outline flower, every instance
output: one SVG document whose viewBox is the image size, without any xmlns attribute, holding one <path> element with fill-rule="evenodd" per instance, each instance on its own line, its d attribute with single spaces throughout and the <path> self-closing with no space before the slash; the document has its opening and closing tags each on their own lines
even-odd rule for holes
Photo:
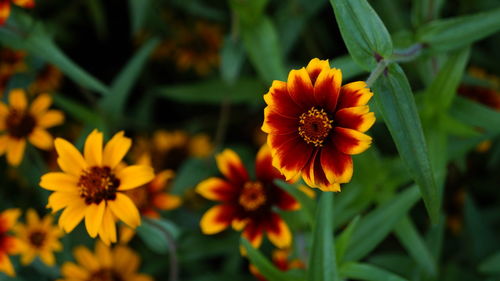
<svg viewBox="0 0 500 281">
<path fill-rule="evenodd" d="M 6 131 L 6 134 L 0 135 L 0 155 L 7 153 L 7 161 L 10 165 L 15 166 L 19 165 L 23 158 L 24 153 L 27 140 L 36 147 L 43 150 L 49 150 L 53 144 L 53 139 L 46 129 L 61 124 L 64 120 L 64 116 L 62 112 L 58 110 L 47 110 L 52 103 L 52 98 L 47 94 L 41 94 L 34 100 L 28 108 L 28 102 L 24 90 L 20 89 L 12 89 L 9 94 L 9 107 L 0 101 L 0 130 Z"/>
<path fill-rule="evenodd" d="M 274 179 L 284 179 L 272 165 L 271 155 L 268 146 L 262 146 L 256 157 L 256 180 L 251 180 L 239 157 L 234 151 L 227 149 L 216 156 L 217 166 L 226 179 L 213 177 L 199 183 L 196 189 L 202 196 L 210 200 L 220 201 L 222 203 L 209 209 L 202 217 L 200 224 L 203 234 L 215 234 L 225 229 L 231 224 L 233 228 L 238 231 L 243 230 L 243 236 L 251 242 L 254 247 L 259 247 L 262 240 L 263 233 L 266 232 L 269 239 L 276 247 L 282 248 L 290 246 L 292 238 L 289 228 L 284 221 L 272 208 L 277 207 L 283 210 L 296 210 L 301 206 L 294 198 L 273 183 Z"/>
<path fill-rule="evenodd" d="M 53 65 L 49 64 L 45 64 L 38 72 L 36 76 L 35 80 L 30 87 L 30 91 L 35 93 L 48 92 L 52 92 L 58 89 L 61 83 L 63 76 L 61 72 L 58 68 Z"/>
<path fill-rule="evenodd" d="M 291 180 L 301 175 L 307 184 L 312 187 L 317 187 L 324 191 L 340 191 L 340 184 L 350 182 L 353 172 L 353 164 L 351 155 L 358 154 L 369 148 L 372 138 L 364 133 L 375 123 L 374 113 L 369 111 L 368 101 L 373 95 L 367 87 L 365 82 L 358 81 L 341 86 L 342 75 L 340 69 L 330 68 L 328 60 L 312 59 L 306 68 L 290 71 L 287 82 L 274 81 L 269 91 L 264 97 L 267 106 L 264 111 L 264 122 L 261 129 L 268 134 L 267 142 L 270 147 L 273 158 L 273 165 L 285 176 L 286 180 Z"/>
<path fill-rule="evenodd" d="M 21 248 L 21 242 L 15 237 L 10 235 L 9 233 L 12 229 L 16 223 L 17 219 L 20 214 L 20 210 L 16 209 L 9 209 L 0 213 L 0 271 L 10 276 L 15 276 L 15 272 L 12 264 L 8 256 L 18 254 Z"/>
<path fill-rule="evenodd" d="M 9 0 L 1 0 L 0 3 L 0 25 L 4 25 L 7 20 L 10 14 L 11 6 L 10 7 L 11 4 Z M 11 2 L 20 7 L 27 8 L 32 8 L 36 5 L 35 4 L 34 0 L 11 0 L 13 1 Z"/>
<path fill-rule="evenodd" d="M 21 252 L 21 263 L 24 265 L 28 265 L 38 256 L 46 265 L 53 266 L 55 263 L 55 258 L 53 252 L 62 250 L 62 245 L 59 240 L 63 233 L 61 231 L 58 227 L 54 227 L 52 223 L 54 218 L 50 215 L 47 215 L 41 220 L 35 210 L 29 209 L 26 214 L 26 224 L 17 224 L 14 230 L 18 238 L 24 243 Z"/>
<path fill-rule="evenodd" d="M 167 190 L 174 176 L 174 172 L 171 170 L 163 170 L 155 175 L 154 179 L 142 186 L 125 192 L 133 201 L 142 215 L 154 218 L 160 218 L 159 210 L 172 210 L 177 208 L 181 205 L 182 199 L 178 196 L 167 193 Z M 151 158 L 148 154 L 144 154 L 137 162 L 137 164 L 151 166 Z"/>
<path fill-rule="evenodd" d="M 61 138 L 55 139 L 55 147 L 58 154 L 58 163 L 63 172 L 51 172 L 41 176 L 40 187 L 53 191 L 49 198 L 48 207 L 54 212 L 64 209 L 59 219 L 59 226 L 69 233 L 85 218 L 85 226 L 90 236 L 94 238 L 98 235 L 104 243 L 116 242 L 116 233 L 115 220 L 119 219 L 131 227 L 136 228 L 140 223 L 140 215 L 133 201 L 123 192 L 143 185 L 154 178 L 153 168 L 143 165 L 135 165 L 127 166 L 119 164 L 131 146 L 131 139 L 124 137 L 124 132 L 122 131 L 114 135 L 110 141 L 103 147 L 103 134 L 95 129 L 86 139 L 83 156 L 72 144 Z"/>
<path fill-rule="evenodd" d="M 140 258 L 136 253 L 126 246 L 119 245 L 111 249 L 102 243 L 98 242 L 95 247 L 94 253 L 82 246 L 76 248 L 73 253 L 77 263 L 69 262 L 64 263 L 61 269 L 62 278 L 57 281 L 114 281 L 118 280 L 123 281 L 152 281 L 153 279 L 147 275 L 137 273 L 140 263 Z"/>
<path fill-rule="evenodd" d="M 289 260 L 290 255 L 290 251 L 287 249 L 277 249 L 272 252 L 272 262 L 279 270 L 283 271 L 287 271 L 293 269 L 305 269 L 305 264 L 301 260 L 297 259 Z M 268 281 L 252 263 L 249 266 L 250 271 L 258 280 L 263 281 Z"/>
</svg>

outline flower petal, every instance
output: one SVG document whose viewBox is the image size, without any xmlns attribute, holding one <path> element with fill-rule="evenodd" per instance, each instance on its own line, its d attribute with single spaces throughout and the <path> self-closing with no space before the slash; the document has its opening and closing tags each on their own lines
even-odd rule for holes
<svg viewBox="0 0 500 281">
<path fill-rule="evenodd" d="M 71 262 L 65 262 L 61 268 L 61 273 L 66 279 L 73 280 L 88 280 L 90 273 L 86 270 L 82 268 Z"/>
<path fill-rule="evenodd" d="M 363 106 L 344 108 L 338 111 L 337 112 L 334 118 L 336 125 L 340 127 L 348 128 L 356 130 L 362 132 L 366 132 L 374 124 L 376 119 L 374 113 L 369 111 L 369 106 L 365 105 L 367 106 Z"/>
<path fill-rule="evenodd" d="M 115 243 L 117 240 L 116 227 L 115 223 L 115 219 L 110 208 L 106 208 L 104 214 L 101 227 L 99 229 L 98 233 L 101 240 L 105 244 L 109 246 L 111 242 L 112 243 Z"/>
<path fill-rule="evenodd" d="M 78 263 L 86 269 L 92 272 L 99 270 L 100 266 L 97 258 L 88 249 L 83 246 L 79 246 L 73 251 L 73 255 Z"/>
<path fill-rule="evenodd" d="M 58 225 L 67 233 L 71 232 L 82 220 L 85 216 L 87 205 L 80 199 L 79 201 L 75 201 L 64 210 L 59 218 Z"/>
<path fill-rule="evenodd" d="M 300 203 L 286 191 L 278 187 L 274 187 L 276 188 L 275 192 L 276 196 L 276 206 L 283 210 L 290 211 L 298 210 L 300 207 Z"/>
<path fill-rule="evenodd" d="M 242 235 L 251 243 L 254 248 L 259 248 L 262 243 L 262 241 L 264 226 L 260 223 L 253 221 L 248 221 L 250 222 L 246 225 Z"/>
<path fill-rule="evenodd" d="M 35 4 L 34 0 L 12 0 L 12 2 L 18 6 L 25 8 L 32 8 L 36 5 Z"/>
<path fill-rule="evenodd" d="M 217 155 L 216 154 L 216 159 L 217 165 L 222 174 L 231 182 L 236 185 L 242 184 L 248 180 L 248 174 L 246 169 L 243 165 L 240 158 L 234 151 L 229 149 L 226 149 Z"/>
<path fill-rule="evenodd" d="M 7 155 L 7 161 L 10 165 L 14 166 L 18 166 L 21 162 L 23 159 L 25 149 L 26 145 L 26 140 L 24 139 L 17 139 L 11 138 L 8 140 Z"/>
<path fill-rule="evenodd" d="M 30 108 L 29 110 L 32 115 L 38 115 L 44 113 L 49 108 L 52 103 L 52 98 L 49 94 L 43 93 L 42 93 L 31 103 Z"/>
<path fill-rule="evenodd" d="M 15 208 L 17 209 L 8 209 L 0 213 L 0 231 L 5 232 L 13 227 L 16 223 L 21 213 L 20 209 Z"/>
<path fill-rule="evenodd" d="M 121 191 L 132 189 L 138 187 L 147 183 L 151 181 L 154 177 L 154 172 L 152 167 L 141 165 L 131 165 L 117 172 L 116 176 L 120 181 L 120 185 L 117 189 Z"/>
<path fill-rule="evenodd" d="M 367 86 L 367 84 L 363 81 L 353 82 L 342 86 L 337 106 L 337 109 L 366 105 L 373 95 L 373 94 Z"/>
<path fill-rule="evenodd" d="M 34 209 L 31 208 L 26 211 L 26 222 L 28 226 L 31 226 L 40 224 L 40 219 L 38 215 Z"/>
<path fill-rule="evenodd" d="M 334 143 L 338 150 L 346 154 L 355 155 L 353 154 L 358 154 L 363 152 L 370 147 L 372 141 L 371 137 L 355 130 L 339 127 L 334 127 L 334 133 L 332 139 Z"/>
<path fill-rule="evenodd" d="M 308 64 L 306 68 L 307 71 L 310 77 L 313 84 L 315 84 L 316 80 L 322 71 L 326 71 L 330 70 L 330 65 L 328 60 L 320 60 L 317 58 L 313 58 Z"/>
<path fill-rule="evenodd" d="M 5 254 L 0 252 L 0 272 L 4 272 L 7 275 L 11 277 L 14 277 L 15 275 L 15 271 L 13 266 L 8 256 L 8 255 Z M 0 10 L 0 21 L 1 19 L 1 12 L 3 12 L 4 11 Z"/>
<path fill-rule="evenodd" d="M 100 266 L 106 268 L 111 268 L 113 265 L 113 259 L 111 251 L 111 249 L 103 243 L 99 242 L 97 242 L 95 248 L 95 254 Z"/>
<path fill-rule="evenodd" d="M 288 92 L 294 102 L 301 107 L 304 111 L 314 106 L 314 88 L 308 73 L 305 68 L 302 68 L 298 70 L 291 70 L 288 77 L 287 86 Z"/>
<path fill-rule="evenodd" d="M 54 142 L 56 150 L 58 154 L 58 163 L 61 169 L 66 172 L 75 176 L 79 177 L 82 171 L 87 168 L 87 164 L 81 154 L 72 144 L 65 140 L 60 138 L 56 138 Z"/>
<path fill-rule="evenodd" d="M 48 150 L 52 148 L 53 146 L 53 138 L 46 130 L 39 127 L 36 127 L 29 136 L 28 138 L 31 144 L 32 144 L 36 147 L 43 150 Z"/>
<path fill-rule="evenodd" d="M 261 128 L 263 132 L 270 134 L 284 134 L 297 133 L 298 131 L 299 120 L 298 117 L 294 118 L 286 117 L 275 112 L 272 108 L 268 106 L 264 110 L 264 120 L 263 124 Z"/>
<path fill-rule="evenodd" d="M 101 166 L 102 162 L 103 139 L 103 134 L 95 129 L 89 135 L 86 140 L 84 147 L 84 158 L 89 166 Z"/>
<path fill-rule="evenodd" d="M 48 111 L 41 115 L 37 118 L 37 125 L 43 128 L 48 128 L 56 126 L 62 124 L 64 121 L 64 115 L 62 111 L 58 110 L 48 110 Z"/>
<path fill-rule="evenodd" d="M 141 224 L 140 214 L 132 200 L 126 195 L 117 191 L 115 200 L 107 200 L 108 205 L 111 209 L 114 215 L 121 220 L 131 227 L 135 228 Z"/>
<path fill-rule="evenodd" d="M 334 183 L 346 183 L 350 181 L 352 177 L 353 173 L 353 164 L 352 157 L 339 151 L 335 146 L 330 144 L 322 149 L 320 157 L 322 167 L 329 182 Z"/>
<path fill-rule="evenodd" d="M 3 1 L 0 1 L 0 25 L 4 25 L 7 20 L 10 14 L 11 9 L 10 4 L 10 2 L 5 0 L 1 0 Z M 0 270 L 1 272 L 1 268 Z"/>
<path fill-rule="evenodd" d="M 290 230 L 284 220 L 278 215 L 272 212 L 268 222 L 266 222 L 265 227 L 268 239 L 278 248 L 286 248 L 290 246 L 292 241 L 292 236 Z"/>
<path fill-rule="evenodd" d="M 213 234 L 218 233 L 227 228 L 231 223 L 234 217 L 235 208 L 229 205 L 216 205 L 205 212 L 203 216 L 200 221 L 200 225 L 201 229 L 204 234 Z"/>
<path fill-rule="evenodd" d="M 102 201 L 98 204 L 91 204 L 86 208 L 85 219 L 85 224 L 87 231 L 92 238 L 95 238 L 97 235 L 100 227 L 101 227 L 105 209 L 106 205 L 105 201 Z"/>
<path fill-rule="evenodd" d="M 126 154 L 130 148 L 132 143 L 131 139 L 124 136 L 124 131 L 120 131 L 114 135 L 110 141 L 108 142 L 104 148 L 103 157 L 103 164 L 112 168 L 116 167 L 120 162 Z"/>
<path fill-rule="evenodd" d="M 321 166 L 320 159 L 320 150 L 316 150 L 307 163 L 302 172 L 302 176 L 307 185 L 314 188 L 318 188 L 322 189 L 331 187 L 333 185 L 328 180 Z"/>
<path fill-rule="evenodd" d="M 82 202 L 83 204 L 83 200 L 78 193 L 76 189 L 75 190 L 67 191 L 56 191 L 51 194 L 48 199 L 48 201 L 47 208 L 51 208 L 53 213 L 54 213 L 61 209 L 75 204 L 75 202 Z"/>
<path fill-rule="evenodd" d="M 341 86 L 342 78 L 342 74 L 340 70 L 334 68 L 326 71 L 321 72 L 319 76 L 314 85 L 314 96 L 317 104 L 321 105 L 328 112 L 334 112 L 335 108 L 336 108 Z"/>
<path fill-rule="evenodd" d="M 23 111 L 26 109 L 27 105 L 27 100 L 26 95 L 24 90 L 20 89 L 12 89 L 9 94 L 9 103 L 11 107 L 19 111 Z"/>
<path fill-rule="evenodd" d="M 295 103 L 289 95 L 286 82 L 274 80 L 270 89 L 268 93 L 264 95 L 264 99 L 267 105 L 274 111 L 278 113 L 283 116 L 287 116 L 293 118 L 298 116 L 307 109 Z"/>
<path fill-rule="evenodd" d="M 3 155 L 6 151 L 9 140 L 7 139 L 9 138 L 8 135 L 1 135 L 0 138 L 0 155 Z"/>
<path fill-rule="evenodd" d="M 207 199 L 217 201 L 228 201 L 232 200 L 238 196 L 239 189 L 235 187 L 228 182 L 220 178 L 212 177 L 201 182 L 197 185 L 196 190 L 198 193 Z"/>
<path fill-rule="evenodd" d="M 303 169 L 310 157 L 313 151 L 312 147 L 308 145 L 296 134 L 291 134 L 289 135 L 268 135 L 268 143 L 271 149 L 273 161 L 272 163 L 285 177 L 287 181 L 291 180 Z"/>
<path fill-rule="evenodd" d="M 76 191 L 79 178 L 72 175 L 61 172 L 51 172 L 43 175 L 41 178 L 39 185 L 43 188 L 48 190 L 57 191 Z"/>
<path fill-rule="evenodd" d="M 178 196 L 165 193 L 160 193 L 155 195 L 152 201 L 153 205 L 157 208 L 161 210 L 172 210 L 177 208 L 181 205 L 182 201 L 181 197 Z"/>
<path fill-rule="evenodd" d="M 255 166 L 256 176 L 259 181 L 267 182 L 271 182 L 275 179 L 285 179 L 281 174 L 272 164 L 272 158 L 271 151 L 268 145 L 263 145 L 259 150 L 257 154 L 256 159 Z"/>
</svg>

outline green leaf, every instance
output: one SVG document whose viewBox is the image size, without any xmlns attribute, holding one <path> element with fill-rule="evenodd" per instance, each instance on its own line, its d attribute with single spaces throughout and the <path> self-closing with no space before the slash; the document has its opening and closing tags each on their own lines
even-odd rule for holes
<svg viewBox="0 0 500 281">
<path fill-rule="evenodd" d="M 473 101 L 460 97 L 456 97 L 453 104 L 450 109 L 450 112 L 453 117 L 465 124 L 470 126 L 482 128 L 488 132 L 495 133 L 500 133 L 500 112 Z"/>
<path fill-rule="evenodd" d="M 470 255 L 472 259 L 481 260 L 493 253 L 496 248 L 497 250 L 500 243 L 497 238 L 496 232 L 491 227 L 484 215 L 484 213 L 479 210 L 473 200 L 470 196 L 466 196 L 465 201 L 464 215 L 465 229 L 468 235 L 468 247 L 472 250 Z"/>
<path fill-rule="evenodd" d="M 444 114 L 441 116 L 441 120 L 443 128 L 445 128 L 446 132 L 450 134 L 450 135 L 462 137 L 476 137 L 480 135 L 480 133 L 473 127 L 462 122 L 456 119 L 448 114 Z"/>
<path fill-rule="evenodd" d="M 337 68 L 342 71 L 342 79 L 345 81 L 365 73 L 365 71 L 360 67 L 354 61 L 350 56 L 346 55 L 347 56 L 343 56 L 332 59 L 330 63 L 332 68 L 333 67 Z"/>
<path fill-rule="evenodd" d="M 358 215 L 351 221 L 347 227 L 337 239 L 336 239 L 335 243 L 336 255 L 336 259 L 338 264 L 342 264 L 342 261 L 346 251 L 351 241 L 351 237 L 354 230 L 355 230 L 360 219 L 360 216 Z"/>
<path fill-rule="evenodd" d="M 237 14 L 239 18 L 241 23 L 250 27 L 253 23 L 254 24 L 259 21 L 263 16 L 265 8 L 269 1 L 267 0 L 242 0 L 244 1 L 236 0 L 230 0 L 229 2 L 232 10 Z"/>
<path fill-rule="evenodd" d="M 333 231 L 333 192 L 322 192 L 317 210 L 315 224 L 313 228 L 311 254 L 310 252 L 307 274 L 307 281 L 330 281 L 339 280 L 335 253 Z"/>
<path fill-rule="evenodd" d="M 128 0 L 129 8 L 131 28 L 131 31 L 132 35 L 135 34 L 141 30 L 144 24 L 146 18 L 149 11 L 149 8 L 152 2 L 151 0 Z"/>
<path fill-rule="evenodd" d="M 80 67 L 69 58 L 62 51 L 47 34 L 39 23 L 33 24 L 31 19 L 18 15 L 14 18 L 21 23 L 14 22 L 13 25 L 21 30 L 13 29 L 0 28 L 0 42 L 11 48 L 25 50 L 29 53 L 44 59 L 46 61 L 58 67 L 61 71 L 75 82 L 80 85 L 105 95 L 109 90 L 104 84 L 95 78 Z"/>
<path fill-rule="evenodd" d="M 479 271 L 486 274 L 500 274 L 500 252 L 496 252 L 496 253 L 490 256 L 480 263 L 479 267 Z"/>
<path fill-rule="evenodd" d="M 425 204 L 430 217 L 434 223 L 438 220 L 440 205 L 439 195 L 430 161 L 426 143 L 418 113 L 409 83 L 402 69 L 396 64 L 391 64 L 385 71 L 383 75 L 377 80 L 374 86 L 375 99 L 398 150 L 400 155 L 412 177 L 419 186 Z"/>
<path fill-rule="evenodd" d="M 408 252 L 413 259 L 429 274 L 433 276 L 437 273 L 437 268 L 435 260 L 427 246 L 409 217 L 405 217 L 398 223 L 395 229 L 396 236 Z"/>
<path fill-rule="evenodd" d="M 112 83 L 110 89 L 110 94 L 104 97 L 101 101 L 101 106 L 105 112 L 106 112 L 115 119 L 123 113 L 127 99 L 135 83 L 139 77 L 152 51 L 155 49 L 159 42 L 158 38 L 152 38 L 143 45 L 129 61 L 119 74 L 115 78 Z"/>
<path fill-rule="evenodd" d="M 249 78 L 243 78 L 232 84 L 228 84 L 221 80 L 210 80 L 182 85 L 161 87 L 155 90 L 160 97 L 164 97 L 178 102 L 189 103 L 215 104 L 217 105 L 226 100 L 232 103 L 248 103 L 250 104 L 263 103 L 263 96 L 266 90 L 262 83 L 257 80 Z"/>
<path fill-rule="evenodd" d="M 151 219 L 143 219 L 143 223 L 136 229 L 137 233 L 144 243 L 153 251 L 160 254 L 164 254 L 169 252 L 169 243 L 173 243 L 176 238 L 178 237 L 180 232 L 176 225 L 171 222 L 164 219 Z"/>
<path fill-rule="evenodd" d="M 224 41 L 223 47 L 221 50 L 221 62 L 220 69 L 223 80 L 229 84 L 234 83 L 237 79 L 240 73 L 245 57 L 245 51 L 242 45 L 242 42 L 235 38 L 231 36 L 227 36 Z"/>
<path fill-rule="evenodd" d="M 281 48 L 276 30 L 271 20 L 266 17 L 262 17 L 259 21 L 251 25 L 242 25 L 241 28 L 242 39 L 247 53 L 252 64 L 261 78 L 268 83 L 270 83 L 274 80 L 284 80 L 287 78 Z"/>
<path fill-rule="evenodd" d="M 90 125 L 95 127 L 99 127 L 103 125 L 103 121 L 97 113 L 89 108 L 84 106 L 81 102 L 76 101 L 63 96 L 64 95 L 57 94 L 53 96 L 54 104 L 58 107 L 64 110 L 64 112 L 70 115 L 74 118 L 81 121 L 85 124 Z"/>
<path fill-rule="evenodd" d="M 399 194 L 391 200 L 378 207 L 360 220 L 352 235 L 350 244 L 346 252 L 344 260 L 349 261 L 356 261 L 363 258 L 375 248 L 393 229 L 396 225 L 406 214 L 418 200 L 420 196 L 419 192 L 416 186 L 412 186 Z"/>
<path fill-rule="evenodd" d="M 462 77 L 463 76 L 470 52 L 470 47 L 460 49 L 450 54 L 447 60 L 431 84 L 427 89 L 424 95 L 426 104 L 425 108 L 431 111 L 433 115 L 447 110 L 451 104 L 454 98 Z"/>
<path fill-rule="evenodd" d="M 445 0 L 413 0 L 412 3 L 411 15 L 411 19 L 413 26 L 417 27 L 434 19 L 438 18 L 441 9 L 442 9 Z"/>
<path fill-rule="evenodd" d="M 315 218 L 316 202 L 306 194 L 302 191 L 295 185 L 289 184 L 280 180 L 275 180 L 275 184 L 277 185 L 289 193 L 301 204 L 301 209 L 299 210 L 303 210 L 306 214 L 310 222 L 313 223 L 315 220 Z"/>
<path fill-rule="evenodd" d="M 347 48 L 350 54 L 356 62 L 364 69 L 369 71 L 375 67 L 377 63 L 376 55 L 382 58 L 387 58 L 392 55 L 393 48 L 390 35 L 383 23 L 370 5 L 367 0 L 329 0 L 332 5 L 339 28 Z"/>
<path fill-rule="evenodd" d="M 440 51 L 445 51 L 469 45 L 474 42 L 489 36 L 500 30 L 500 8 L 489 11 L 476 14 L 447 19 L 437 20 L 426 25 L 419 29 L 417 33 L 417 40 L 422 43 L 428 44 L 433 49 Z"/>
<path fill-rule="evenodd" d="M 357 263 L 348 263 L 341 266 L 341 275 L 346 278 L 359 280 L 374 281 L 405 281 L 407 280 L 393 273 L 377 267 L 369 264 Z"/>
<path fill-rule="evenodd" d="M 282 271 L 277 268 L 264 256 L 256 249 L 246 239 L 242 237 L 241 242 L 243 246 L 246 250 L 248 257 L 253 265 L 256 266 L 260 273 L 270 281 L 297 281 L 302 280 Z"/>
</svg>

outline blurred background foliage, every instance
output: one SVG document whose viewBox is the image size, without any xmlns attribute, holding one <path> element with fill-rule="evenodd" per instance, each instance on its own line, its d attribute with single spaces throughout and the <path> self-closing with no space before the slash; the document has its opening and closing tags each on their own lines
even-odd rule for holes
<svg viewBox="0 0 500 281">
<path fill-rule="evenodd" d="M 310 273 L 334 270 L 333 278 L 350 280 L 500 280 L 500 64 L 500 0 L 397 0 L 344 1 L 308 0 L 277 1 L 273 0 L 186 1 L 139 0 L 39 1 L 33 10 L 14 9 L 6 25 L 0 28 L 1 56 L 0 86 L 4 94 L 17 87 L 27 88 L 31 93 L 48 92 L 54 95 L 55 106 L 66 113 L 67 123 L 53 131 L 81 146 L 85 137 L 94 127 L 103 130 L 108 137 L 121 128 L 139 144 L 142 138 L 149 149 L 159 148 L 154 141 L 156 130 L 182 131 L 180 141 L 169 138 L 161 156 L 159 167 L 173 169 L 176 175 L 170 187 L 172 193 L 183 197 L 182 207 L 172 211 L 162 211 L 160 219 L 145 219 L 130 244 L 141 255 L 143 272 L 153 275 L 158 280 L 168 280 L 173 266 L 179 270 L 179 280 L 205 281 L 216 280 L 255 280 L 248 269 L 249 260 L 241 256 L 239 235 L 231 230 L 212 236 L 202 236 L 198 225 L 201 215 L 211 204 L 194 193 L 193 188 L 200 181 L 217 173 L 213 154 L 227 147 L 235 149 L 252 170 L 255 152 L 266 140 L 260 129 L 263 119 L 263 96 L 273 80 L 285 80 L 290 69 L 302 67 L 312 58 L 329 59 L 332 66 L 342 69 L 344 82 L 367 79 L 378 68 L 382 76 L 374 85 L 375 96 L 382 95 L 372 106 L 379 120 L 370 132 L 375 142 L 367 153 L 355 157 L 355 174 L 352 182 L 343 186 L 341 193 L 321 197 L 325 203 L 316 210 L 316 201 L 297 192 L 297 187 L 279 183 L 302 202 L 302 210 L 282 215 L 293 230 L 294 240 L 289 259 L 301 261 L 303 265 L 284 273 L 273 264 L 271 244 L 267 242 L 257 252 L 242 240 L 250 259 L 268 280 L 304 280 L 304 267 L 309 267 L 307 280 L 325 280 Z M 46 213 L 47 192 L 38 187 L 39 178 L 45 171 L 56 169 L 54 152 L 40 152 L 30 147 L 21 166 L 13 169 L 1 160 L 0 209 L 34 207 L 41 213 Z M 58 275 L 58 268 L 48 268 L 39 262 L 29 267 L 17 267 L 18 277 L 12 280 L 54 280 Z M 76 231 L 64 237 L 64 251 L 57 255 L 58 264 L 72 259 L 70 250 L 77 245 L 93 245 L 80 225 Z M 312 237 L 332 236 L 328 226 L 318 226 L 315 220 L 329 221 L 337 239 Z M 380 60 L 400 62 L 401 69 L 395 64 L 380 68 Z M 309 256 L 320 257 L 318 263 L 308 263 Z M 380 94 L 389 89 L 396 91 L 392 97 Z M 318 250 L 328 251 L 334 247 L 334 257 Z M 425 197 L 431 220 L 419 192 Z M 417 135 L 404 134 L 414 127 Z M 10 280 L 1 273 L 0 280 Z M 418 135 L 420 125 L 424 134 Z"/>
</svg>

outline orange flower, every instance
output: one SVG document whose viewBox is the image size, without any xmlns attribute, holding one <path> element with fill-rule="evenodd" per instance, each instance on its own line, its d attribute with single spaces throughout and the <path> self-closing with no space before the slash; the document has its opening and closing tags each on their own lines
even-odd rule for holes
<svg viewBox="0 0 500 281">
<path fill-rule="evenodd" d="M 63 76 L 61 72 L 58 68 L 53 65 L 49 64 L 45 64 L 44 67 L 39 70 L 33 83 L 30 87 L 30 91 L 36 93 L 48 92 L 52 92 L 58 89 L 61 83 Z"/>
<path fill-rule="evenodd" d="M 0 213 L 0 272 L 3 272 L 10 276 L 14 276 L 15 272 L 12 264 L 9 258 L 10 255 L 14 255 L 19 253 L 21 249 L 22 242 L 18 240 L 18 239 L 8 234 L 13 228 L 20 214 L 20 210 L 16 209 L 9 209 Z"/>
<path fill-rule="evenodd" d="M 268 146 L 263 146 L 257 154 L 256 165 L 256 181 L 249 179 L 248 173 L 237 154 L 233 151 L 228 149 L 216 156 L 217 166 L 226 179 L 213 177 L 203 181 L 196 188 L 198 193 L 207 199 L 219 201 L 222 203 L 211 208 L 205 213 L 200 222 L 201 230 L 206 234 L 214 234 L 226 229 L 231 223 L 234 230 L 243 230 L 243 236 L 251 242 L 254 247 L 259 247 L 261 243 L 263 234 L 265 231 L 270 241 L 278 247 L 282 248 L 290 246 L 292 238 L 289 228 L 281 217 L 273 210 L 275 206 L 283 210 L 295 210 L 300 207 L 298 202 L 287 193 L 273 183 L 273 179 L 284 179 L 272 165 L 271 155 Z"/>
<path fill-rule="evenodd" d="M 312 187 L 318 187 L 324 191 L 340 191 L 340 184 L 350 182 L 353 172 L 353 164 L 351 155 L 358 154 L 369 148 L 372 138 L 364 133 L 375 123 L 375 117 L 367 104 L 373 95 L 367 87 L 365 82 L 358 81 L 341 86 L 342 75 L 340 69 L 330 68 L 328 60 L 312 59 L 306 68 L 290 71 L 287 82 L 274 81 L 269 91 L 264 97 L 267 106 L 264 111 L 264 121 L 262 130 L 268 134 L 267 142 L 270 147 L 273 158 L 273 165 L 280 170 L 287 180 L 291 180 L 301 175 L 307 184 Z"/>
<path fill-rule="evenodd" d="M 284 250 L 278 249 L 273 251 L 272 256 L 272 262 L 279 270 L 283 271 L 287 271 L 293 269 L 305 269 L 305 264 L 301 260 L 297 259 L 289 260 L 290 254 L 290 250 Z M 252 263 L 249 266 L 250 271 L 258 280 L 263 281 L 267 281 L 267 280 Z"/>
<path fill-rule="evenodd" d="M 10 4 L 11 6 L 10 0 L 0 0 L 0 25 L 3 25 L 7 20 L 10 14 L 11 8 Z M 32 8 L 36 5 L 35 4 L 34 0 L 11 0 L 13 1 L 11 2 L 20 7 L 27 8 Z"/>
</svg>

